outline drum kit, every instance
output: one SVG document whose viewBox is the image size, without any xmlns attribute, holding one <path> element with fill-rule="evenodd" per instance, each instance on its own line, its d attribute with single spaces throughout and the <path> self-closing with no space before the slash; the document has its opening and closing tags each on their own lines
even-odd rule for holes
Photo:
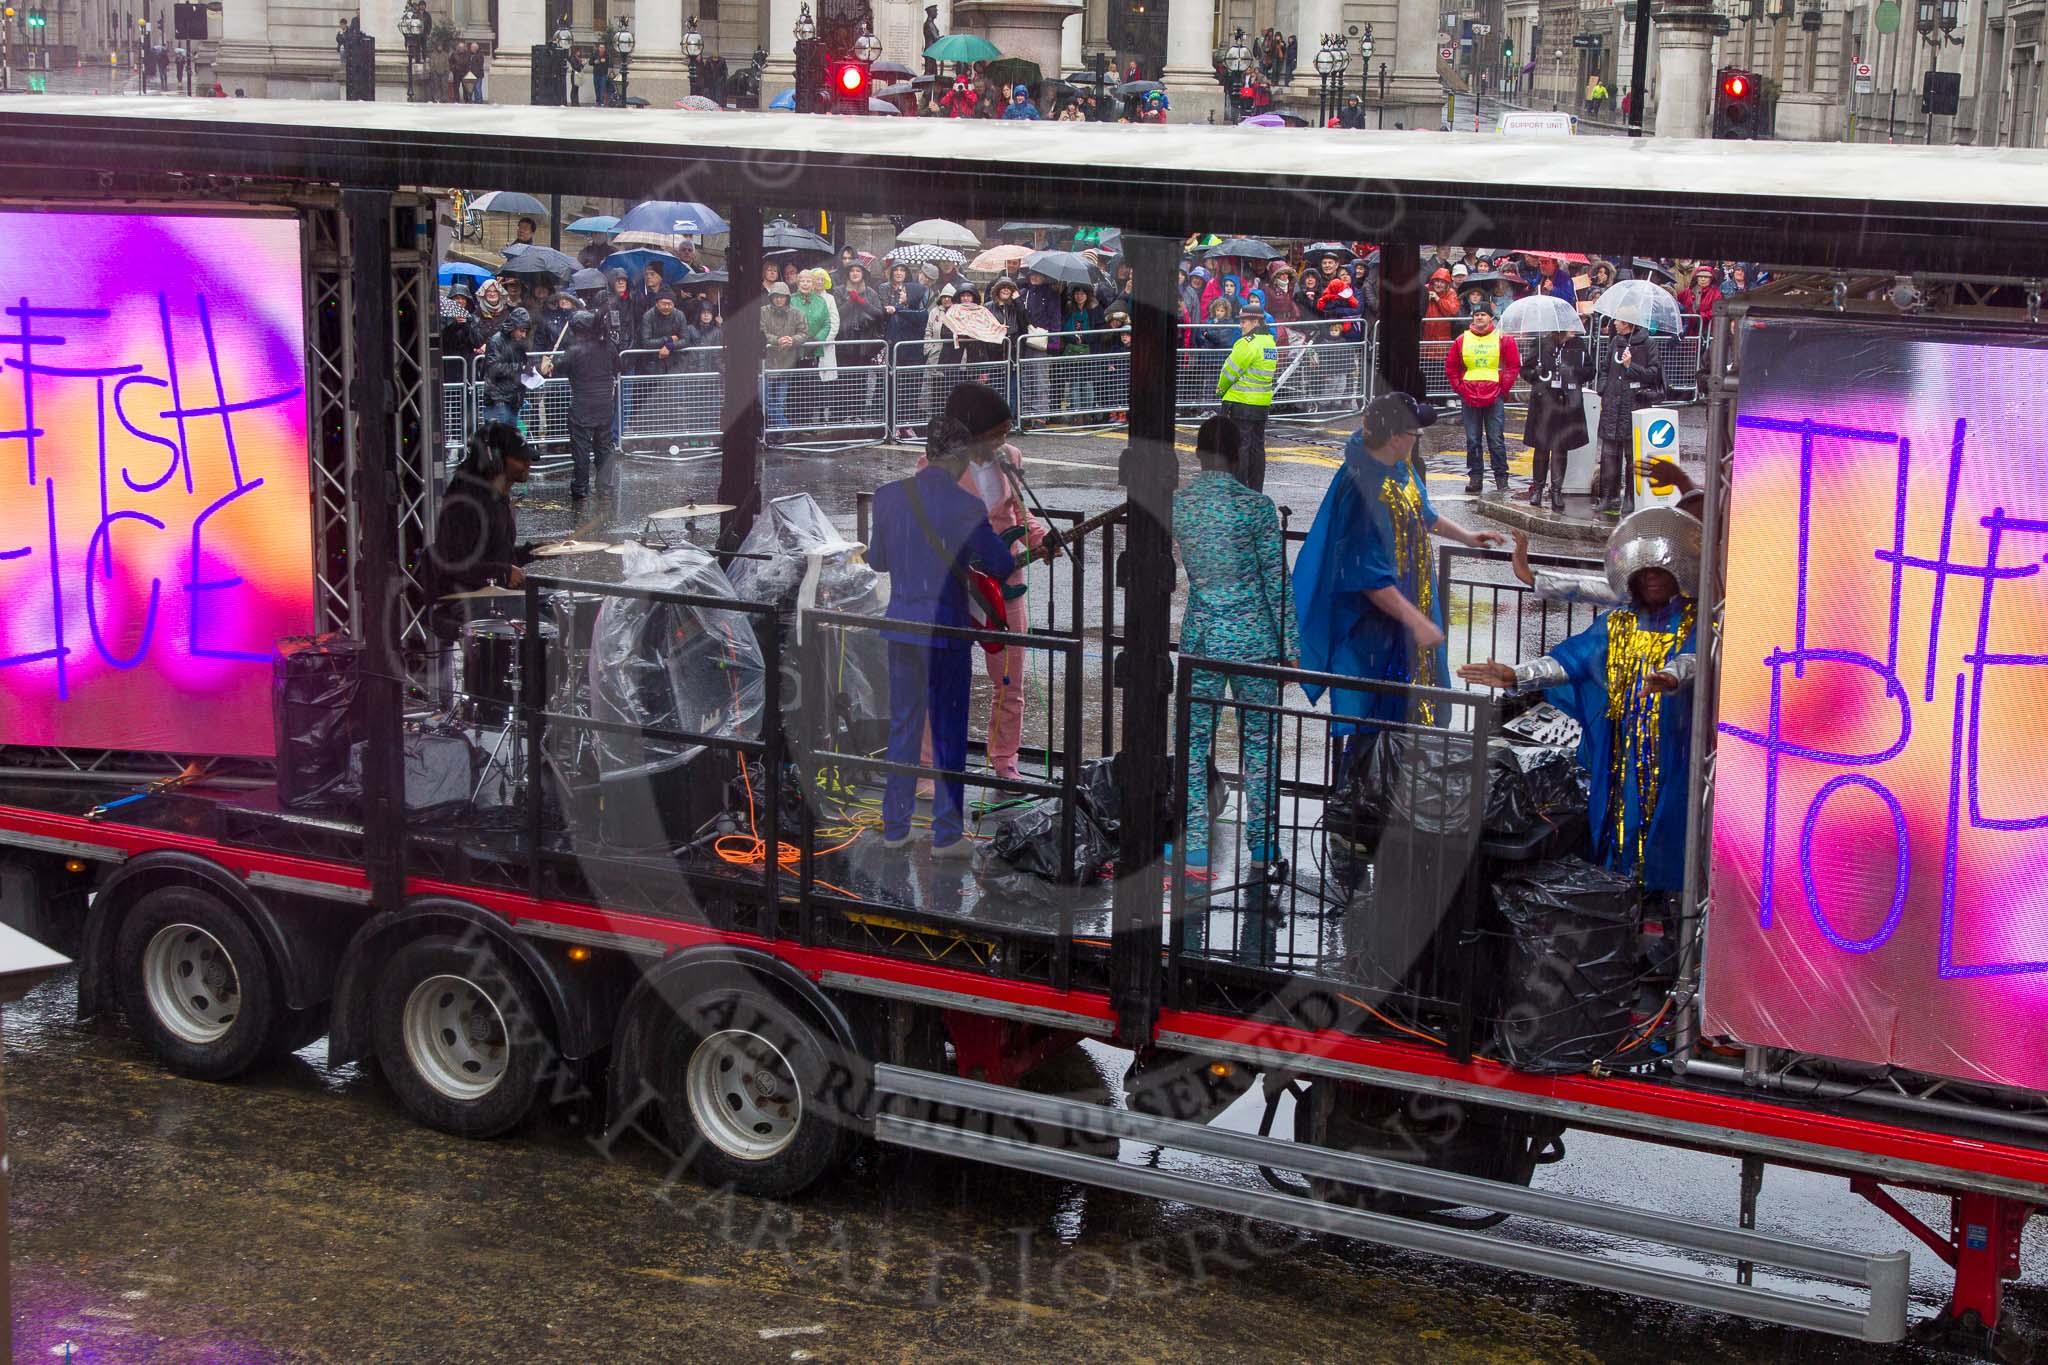
<svg viewBox="0 0 2048 1365">
<path fill-rule="evenodd" d="M 525 593 L 521 589 L 489 585 L 440 599 L 467 616 L 459 633 L 459 700 L 452 725 L 485 754 L 472 802 L 479 807 L 509 805 L 519 800 L 525 781 L 525 727 L 520 710 L 525 679 L 522 654 L 528 627 L 521 608 Z M 604 594 L 578 590 L 554 590 L 542 595 L 547 618 L 537 623 L 547 666 L 546 710 L 563 715 L 589 715 L 589 661 Z M 594 780 L 593 733 L 581 726 L 558 726 L 550 738 L 546 760 L 566 786 L 575 787 Z M 689 522 L 723 515 L 733 508 L 718 504 L 686 504 L 649 513 L 637 543 L 658 551 L 673 548 L 660 529 L 662 523 Z M 626 546 L 571 538 L 535 548 L 535 558 L 556 559 L 601 552 L 622 553 Z"/>
</svg>

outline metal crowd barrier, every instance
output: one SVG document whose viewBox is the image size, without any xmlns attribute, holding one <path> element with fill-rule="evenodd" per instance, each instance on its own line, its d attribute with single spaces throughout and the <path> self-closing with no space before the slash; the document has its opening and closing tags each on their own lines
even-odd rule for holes
<svg viewBox="0 0 2048 1365">
<path fill-rule="evenodd" d="M 954 384 L 972 379 L 1006 392 L 1021 420 L 1114 423 L 1129 409 L 1129 332 L 1104 329 L 1058 334 L 1044 351 L 1019 338 L 1007 343 L 1000 358 L 944 363 L 932 342 L 906 341 L 888 347 L 879 341 L 805 343 L 801 366 L 763 371 L 762 401 L 766 435 L 786 439 L 804 432 L 826 438 L 919 431 L 928 422 Z M 618 436 L 627 447 L 715 445 L 722 429 L 722 349 L 691 348 L 670 359 L 677 368 L 657 370 L 658 352 L 644 348 L 624 352 L 616 400 Z M 1273 407 L 1277 419 L 1356 413 L 1377 391 L 1379 328 L 1344 319 L 1276 324 L 1280 340 Z M 445 356 L 442 362 L 442 445 L 456 459 L 485 404 L 476 365 L 469 357 Z M 542 449 L 541 470 L 563 467 L 568 453 L 568 384 L 551 377 L 527 394 L 522 416 L 530 440 Z M 1217 411 L 1216 385 L 1229 351 L 1209 346 L 1182 349 L 1177 374 L 1177 406 L 1185 419 Z M 1658 339 L 1669 399 L 1682 402 L 1697 398 L 1706 335 L 1696 315 L 1685 315 L 1686 334 Z M 1444 368 L 1452 341 L 1423 340 L 1421 357 L 1428 397 L 1445 406 L 1457 405 Z M 1606 335 L 1588 337 L 1596 368 L 1606 354 Z M 1509 401 L 1527 402 L 1528 380 L 1519 381 Z"/>
</svg>

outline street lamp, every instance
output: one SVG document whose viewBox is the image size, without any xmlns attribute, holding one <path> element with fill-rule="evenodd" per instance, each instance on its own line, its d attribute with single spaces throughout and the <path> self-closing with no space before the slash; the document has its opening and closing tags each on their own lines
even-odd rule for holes
<svg viewBox="0 0 2048 1365">
<path fill-rule="evenodd" d="M 814 41 L 817 35 L 817 30 L 808 1 L 804 0 L 792 30 L 794 39 L 799 42 Z"/>
<path fill-rule="evenodd" d="M 421 11 L 413 5 L 408 5 L 397 19 L 398 27 L 405 41 L 407 81 L 407 100 L 412 103 L 415 99 L 414 78 L 415 67 L 419 60 L 427 25 Z"/>
<path fill-rule="evenodd" d="M 618 57 L 618 105 L 622 108 L 627 107 L 626 102 L 630 60 L 637 41 L 630 28 L 631 21 L 629 16 L 622 16 L 619 27 L 614 35 L 613 47 Z"/>
<path fill-rule="evenodd" d="M 1370 98 L 1369 82 L 1375 48 L 1373 27 L 1369 22 L 1361 29 L 1354 25 L 1351 31 L 1357 40 L 1361 72 L 1360 96 L 1362 100 Z M 1382 62 L 1380 73 L 1380 91 L 1381 105 L 1378 116 L 1378 127 L 1384 129 L 1384 105 L 1386 78 L 1386 63 Z"/>
<path fill-rule="evenodd" d="M 883 42 L 869 30 L 867 23 L 863 21 L 861 32 L 853 44 L 854 55 L 859 61 L 871 65 L 881 57 L 883 50 Z"/>
<path fill-rule="evenodd" d="M 683 43 L 683 48 L 688 64 L 692 95 L 699 95 L 699 82 L 700 62 L 703 54 L 704 40 L 697 27 L 698 21 L 696 16 L 692 15 L 687 20 Z"/>
<path fill-rule="evenodd" d="M 1318 126 L 1327 127 L 1330 119 L 1336 115 L 1340 98 L 1337 92 L 1348 61 L 1348 54 L 1342 42 L 1331 35 L 1324 34 L 1312 63 L 1320 79 L 1319 106 L 1320 112 Z"/>
<path fill-rule="evenodd" d="M 1233 42 L 1224 55 L 1224 67 L 1231 80 L 1227 93 L 1227 106 L 1230 122 L 1237 122 L 1241 111 L 1241 95 L 1242 81 L 1252 62 L 1252 55 L 1244 44 L 1242 27 L 1234 32 Z"/>
</svg>

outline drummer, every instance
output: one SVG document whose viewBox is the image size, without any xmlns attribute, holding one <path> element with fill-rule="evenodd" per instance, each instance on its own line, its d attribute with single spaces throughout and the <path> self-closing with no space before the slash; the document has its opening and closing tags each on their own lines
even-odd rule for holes
<svg viewBox="0 0 2048 1365">
<path fill-rule="evenodd" d="M 453 640 L 463 620 L 474 613 L 464 609 L 476 599 L 457 596 L 495 585 L 507 589 L 519 589 L 525 581 L 522 567 L 532 556 L 534 545 L 517 543 L 510 489 L 530 477 L 533 455 L 523 436 L 514 425 L 493 422 L 481 425 L 470 438 L 463 461 L 456 470 L 445 493 L 427 559 L 429 591 L 435 599 L 436 634 Z"/>
</svg>

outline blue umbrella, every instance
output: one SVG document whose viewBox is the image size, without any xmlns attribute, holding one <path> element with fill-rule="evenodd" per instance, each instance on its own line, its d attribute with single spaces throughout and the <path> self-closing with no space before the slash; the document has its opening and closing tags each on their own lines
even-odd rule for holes
<svg viewBox="0 0 2048 1365">
<path fill-rule="evenodd" d="M 660 234 L 711 234 L 729 231 L 729 223 L 705 204 L 692 201 L 648 201 L 635 206 L 618 220 L 613 230 L 618 233 L 635 232 L 648 232 Z"/>
<path fill-rule="evenodd" d="M 768 106 L 769 110 L 777 110 L 794 112 L 796 107 L 794 88 L 782 92 L 773 98 Z"/>
<path fill-rule="evenodd" d="M 610 233 L 617 227 L 620 220 L 615 216 L 601 215 L 582 218 L 568 224 L 565 230 L 570 231 L 592 233 L 598 232 Z"/>
<path fill-rule="evenodd" d="M 615 268 L 626 269 L 631 280 L 638 281 L 649 264 L 656 264 L 662 268 L 665 280 L 672 283 L 692 273 L 685 264 L 671 255 L 649 249 L 634 249 L 613 253 L 604 260 L 602 268 L 607 272 Z"/>
<path fill-rule="evenodd" d="M 442 265 L 438 273 L 438 285 L 445 288 L 453 285 L 457 280 L 466 279 L 476 283 L 493 278 L 495 273 L 484 267 L 466 263 L 455 262 Z"/>
</svg>

